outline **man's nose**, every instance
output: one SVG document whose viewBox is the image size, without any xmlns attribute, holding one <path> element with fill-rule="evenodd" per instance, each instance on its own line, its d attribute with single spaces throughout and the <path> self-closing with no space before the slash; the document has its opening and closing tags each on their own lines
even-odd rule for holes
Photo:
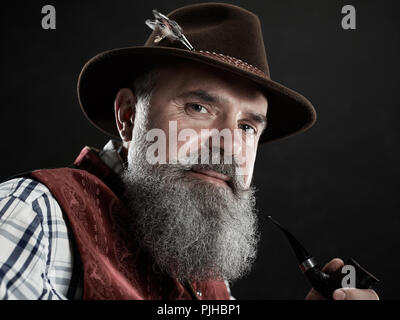
<svg viewBox="0 0 400 320">
<path fill-rule="evenodd" d="M 236 129 L 233 125 L 229 126 L 220 126 L 211 130 L 210 134 L 207 138 L 207 146 L 211 152 L 215 148 L 219 148 L 220 154 L 224 159 L 231 158 L 235 160 L 241 155 L 242 151 L 243 144 L 241 132 L 236 126 Z"/>
</svg>

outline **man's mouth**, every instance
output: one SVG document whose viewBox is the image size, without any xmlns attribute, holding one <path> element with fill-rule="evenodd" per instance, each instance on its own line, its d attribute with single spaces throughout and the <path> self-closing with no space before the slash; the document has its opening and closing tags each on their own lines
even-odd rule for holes
<svg viewBox="0 0 400 320">
<path fill-rule="evenodd" d="M 230 183 L 229 183 L 231 179 L 227 176 L 221 173 L 216 172 L 216 171 L 204 169 L 192 169 L 189 171 L 187 171 L 187 173 L 196 178 L 215 184 L 222 185 L 226 187 L 230 187 Z"/>
</svg>

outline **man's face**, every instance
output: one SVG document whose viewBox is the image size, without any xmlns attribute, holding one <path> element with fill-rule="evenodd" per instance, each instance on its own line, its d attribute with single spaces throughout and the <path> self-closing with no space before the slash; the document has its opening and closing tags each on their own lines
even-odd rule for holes
<svg viewBox="0 0 400 320">
<path fill-rule="evenodd" d="M 240 78 L 213 68 L 192 63 L 182 63 L 171 67 L 162 68 L 157 77 L 157 83 L 151 99 L 148 121 L 149 129 L 158 128 L 166 133 L 166 163 L 171 162 L 179 157 L 179 150 L 193 150 L 197 151 L 201 148 L 211 148 L 214 142 L 218 142 L 222 157 L 231 157 L 232 161 L 240 162 L 240 171 L 245 187 L 250 187 L 259 138 L 266 125 L 267 101 L 265 97 L 257 88 Z M 215 184 L 224 184 L 225 177 L 205 170 L 196 172 L 188 171 L 188 175 L 197 179 L 202 179 Z M 170 136 L 171 126 L 175 121 L 177 133 Z M 175 138 L 189 129 L 194 134 L 188 135 L 182 135 L 182 139 Z M 222 132 L 227 133 L 229 136 L 217 136 Z M 170 152 L 174 147 L 178 152 Z"/>
<path fill-rule="evenodd" d="M 128 148 L 127 167 L 122 176 L 125 186 L 125 200 L 132 212 L 132 229 L 141 246 L 151 254 L 157 267 L 171 276 L 184 280 L 205 280 L 226 279 L 232 281 L 241 277 L 249 270 L 255 257 L 258 238 L 254 188 L 250 186 L 258 140 L 264 127 L 267 108 L 266 99 L 253 87 L 239 79 L 213 69 L 192 64 L 181 64 L 172 68 L 163 68 L 156 77 L 156 83 L 150 99 L 138 97 L 133 129 Z M 192 151 L 200 148 L 217 154 L 229 152 L 233 162 L 220 161 L 216 163 L 184 162 L 180 153 L 167 153 L 165 163 L 149 163 L 148 154 L 153 142 L 147 136 L 155 129 L 166 133 L 167 152 L 171 150 L 175 139 L 177 151 L 188 143 Z M 211 143 L 207 145 L 211 137 L 210 132 L 204 129 L 226 130 L 233 132 L 231 141 L 224 139 L 218 149 Z M 175 123 L 178 135 L 186 130 L 193 132 L 188 139 L 180 140 L 169 134 L 171 121 Z M 240 147 L 248 137 L 255 138 L 252 148 Z M 120 129 L 121 137 L 130 127 L 121 124 Z M 120 114 L 116 112 L 119 119 L 130 118 Z M 125 90 L 128 102 L 133 100 Z M 244 153 L 244 161 L 238 161 Z M 198 160 L 199 152 L 193 160 Z"/>
</svg>

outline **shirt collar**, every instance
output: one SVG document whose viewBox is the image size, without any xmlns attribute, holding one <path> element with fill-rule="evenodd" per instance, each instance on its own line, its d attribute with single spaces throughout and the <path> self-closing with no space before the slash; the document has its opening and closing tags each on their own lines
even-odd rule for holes
<svg viewBox="0 0 400 320">
<path fill-rule="evenodd" d="M 120 154 L 121 154 L 122 148 L 123 148 L 122 143 L 116 140 L 111 139 L 107 143 L 99 153 L 99 156 L 106 165 L 110 167 L 113 171 L 119 175 L 121 174 L 124 169 L 124 162 Z"/>
</svg>

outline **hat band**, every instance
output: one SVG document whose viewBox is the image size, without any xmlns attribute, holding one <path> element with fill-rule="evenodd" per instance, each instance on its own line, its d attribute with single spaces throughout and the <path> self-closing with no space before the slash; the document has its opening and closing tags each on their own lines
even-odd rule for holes
<svg viewBox="0 0 400 320">
<path fill-rule="evenodd" d="M 204 55 L 215 58 L 224 62 L 226 62 L 242 69 L 248 71 L 255 73 L 261 76 L 269 79 L 269 77 L 267 74 L 256 67 L 241 60 L 236 58 L 219 53 L 200 50 L 194 50 Z"/>
</svg>

